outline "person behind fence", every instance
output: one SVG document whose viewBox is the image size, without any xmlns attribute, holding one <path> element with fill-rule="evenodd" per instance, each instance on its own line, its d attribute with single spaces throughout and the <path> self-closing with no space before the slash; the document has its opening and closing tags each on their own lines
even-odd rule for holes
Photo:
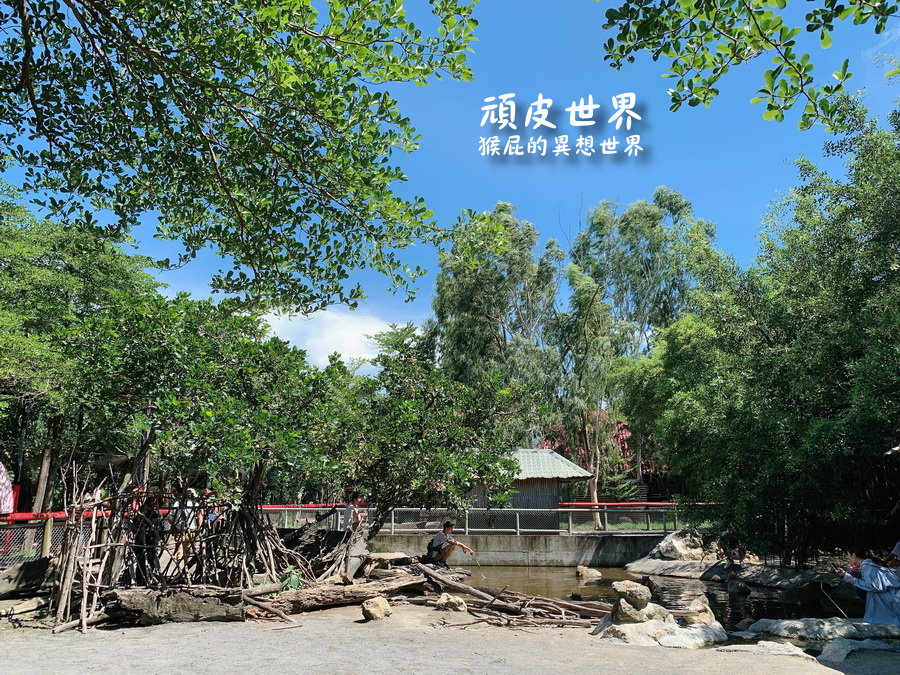
<svg viewBox="0 0 900 675">
<path fill-rule="evenodd" d="M 900 626 L 900 576 L 893 570 L 879 565 L 868 556 L 865 549 L 855 547 L 848 550 L 851 566 L 859 568 L 860 578 L 855 577 L 841 567 L 836 570 L 846 583 L 852 584 L 856 589 L 866 591 L 866 605 L 865 614 L 862 620 L 866 622 L 895 625 Z"/>
<path fill-rule="evenodd" d="M 460 548 L 465 552 L 471 555 L 475 555 L 475 551 L 469 547 L 455 539 L 452 535 L 454 528 L 454 523 L 451 521 L 446 521 L 441 532 L 437 533 L 428 545 L 428 550 L 422 562 L 436 563 L 441 566 L 447 567 L 446 561 L 456 548 Z"/>
<path fill-rule="evenodd" d="M 12 484 L 10 480 L 6 469 L 2 462 L 0 462 L 0 514 L 12 513 L 14 509 L 14 504 Z"/>
<path fill-rule="evenodd" d="M 345 531 L 350 530 L 355 531 L 366 517 L 366 513 L 359 508 L 362 502 L 362 495 L 358 492 L 353 492 L 350 499 L 345 508 L 343 518 L 343 528 Z"/>
</svg>

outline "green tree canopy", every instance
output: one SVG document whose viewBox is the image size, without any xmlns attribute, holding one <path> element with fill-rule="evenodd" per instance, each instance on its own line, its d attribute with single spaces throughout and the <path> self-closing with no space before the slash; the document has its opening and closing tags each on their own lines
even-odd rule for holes
<svg viewBox="0 0 900 675">
<path fill-rule="evenodd" d="M 434 316 L 425 327 L 426 338 L 433 347 L 441 368 L 452 378 L 464 383 L 475 383 L 491 373 L 500 374 L 506 381 L 529 388 L 543 388 L 546 396 L 552 396 L 554 385 L 547 376 L 554 370 L 555 359 L 546 343 L 545 328 L 557 300 L 561 262 L 565 254 L 552 238 L 539 248 L 537 230 L 533 224 L 517 219 L 512 205 L 500 201 L 491 212 L 469 213 L 452 234 L 450 246 L 440 252 L 440 268 L 433 302 Z M 540 436 L 540 421 L 536 410 L 529 418 L 512 420 L 508 441 L 511 446 L 530 443 L 535 435 Z"/>
<path fill-rule="evenodd" d="M 785 112 L 796 106 L 803 106 L 799 124 L 801 130 L 820 122 L 834 128 L 844 124 L 837 95 L 844 91 L 844 84 L 851 75 L 847 59 L 835 73 L 814 74 L 815 63 L 809 53 L 804 52 L 797 37 L 804 32 L 815 33 L 823 49 L 832 46 L 831 34 L 837 24 L 850 21 L 877 34 L 884 32 L 900 15 L 900 6 L 893 2 L 869 2 L 865 0 L 818 0 L 801 4 L 787 0 L 655 0 L 637 2 L 627 1 L 607 10 L 605 28 L 617 31 L 616 37 L 605 42 L 605 58 L 616 70 L 644 51 L 655 61 L 662 58 L 670 60 L 666 76 L 675 80 L 670 92 L 673 111 L 685 104 L 709 106 L 719 93 L 718 82 L 733 68 L 766 55 L 771 57 L 772 67 L 764 72 L 762 84 L 752 102 L 766 104 L 765 119 L 782 120 Z"/>
<path fill-rule="evenodd" d="M 720 504 L 715 509 L 721 519 L 735 524 L 750 544 L 800 562 L 816 551 L 856 543 L 873 547 L 896 541 L 896 533 L 884 529 L 884 521 L 900 486 L 900 469 L 894 457 L 883 454 L 900 440 L 900 379 L 900 342 L 898 338 L 900 295 L 900 115 L 893 114 L 891 130 L 860 122 L 846 139 L 830 147 L 848 155 L 846 181 L 832 178 L 807 161 L 799 162 L 804 185 L 792 191 L 769 224 L 757 264 L 744 272 L 727 262 L 713 266 L 708 252 L 696 258 L 706 261 L 688 313 L 662 332 L 657 349 L 625 370 L 626 408 L 656 443 L 675 470 L 690 480 L 695 498 Z"/>
<path fill-rule="evenodd" d="M 401 0 L 374 3 L 357 0 L 332 0 L 321 5 L 310 0 L 215 2 L 72 0 L 11 0 L 0 4 L 0 147 L 26 170 L 25 188 L 45 196 L 38 200 L 54 216 L 120 233 L 144 219 L 158 218 L 157 235 L 184 244 L 183 262 L 209 246 L 234 266 L 214 274 L 215 289 L 307 312 L 332 302 L 354 302 L 363 294 L 359 286 L 345 287 L 349 274 L 360 268 L 378 269 L 400 287 L 421 272 L 401 265 L 397 250 L 434 232 L 422 201 L 396 198 L 391 189 L 404 176 L 390 161 L 393 152 L 415 148 L 414 132 L 382 85 L 391 82 L 425 83 L 434 76 L 470 77 L 464 60 L 474 25 L 469 4 L 452 0 L 430 0 L 435 25 L 427 32 L 408 20 Z"/>
<path fill-rule="evenodd" d="M 341 459 L 348 487 L 362 491 L 379 506 L 376 528 L 393 507 L 405 504 L 427 507 L 443 506 L 460 508 L 470 505 L 480 488 L 488 497 L 504 495 L 510 489 L 516 463 L 508 455 L 509 446 L 505 442 L 503 417 L 521 412 L 528 404 L 523 389 L 506 385 L 500 377 L 486 376 L 466 384 L 454 380 L 436 366 L 427 344 L 412 325 L 397 326 L 374 337 L 379 345 L 379 353 L 372 361 L 380 369 L 375 376 L 358 378 L 351 382 L 353 406 L 343 417 L 329 446 Z"/>
</svg>

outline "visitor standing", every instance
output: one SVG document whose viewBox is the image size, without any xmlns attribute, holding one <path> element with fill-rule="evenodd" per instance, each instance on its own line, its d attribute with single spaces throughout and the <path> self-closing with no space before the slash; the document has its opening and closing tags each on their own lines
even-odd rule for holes
<svg viewBox="0 0 900 675">
<path fill-rule="evenodd" d="M 359 508 L 362 502 L 362 495 L 358 492 L 353 492 L 344 511 L 343 524 L 343 528 L 346 532 L 348 530 L 355 531 L 366 517 L 366 513 Z"/>
<path fill-rule="evenodd" d="M 866 591 L 866 608 L 863 622 L 900 625 L 900 578 L 895 571 L 876 564 L 867 554 L 866 549 L 852 548 L 848 551 L 851 565 L 859 568 L 861 577 L 858 579 L 839 567 L 836 572 L 843 576 L 843 580 L 859 590 Z"/>
</svg>

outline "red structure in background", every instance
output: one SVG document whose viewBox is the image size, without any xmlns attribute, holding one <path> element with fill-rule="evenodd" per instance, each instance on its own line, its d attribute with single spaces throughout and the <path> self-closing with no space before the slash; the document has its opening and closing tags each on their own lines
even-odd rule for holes
<svg viewBox="0 0 900 675">
<path fill-rule="evenodd" d="M 541 448 L 554 450 L 583 468 L 588 468 L 588 459 L 586 450 L 582 446 L 569 444 L 565 429 L 561 426 L 557 426 L 546 432 L 539 446 Z M 616 420 L 614 429 L 610 434 L 610 438 L 618 448 L 622 459 L 619 469 L 635 475 L 635 453 L 629 442 L 633 435 L 632 430 L 624 422 Z M 640 472 L 643 482 L 648 485 L 648 491 L 652 494 L 657 492 L 661 494 L 666 492 L 665 488 L 666 478 L 668 474 L 668 466 L 655 464 L 652 460 L 642 457 L 640 465 Z M 609 416 L 607 411 L 601 409 L 597 411 L 603 422 L 608 422 Z"/>
</svg>

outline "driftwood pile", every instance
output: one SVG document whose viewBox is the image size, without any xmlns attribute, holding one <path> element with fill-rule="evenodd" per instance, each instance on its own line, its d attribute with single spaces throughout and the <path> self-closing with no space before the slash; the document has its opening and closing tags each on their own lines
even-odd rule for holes
<svg viewBox="0 0 900 675">
<path fill-rule="evenodd" d="M 591 628 L 612 611 L 612 606 L 608 603 L 596 601 L 585 602 L 565 601 L 511 591 L 507 588 L 497 589 L 475 587 L 455 580 L 424 565 L 418 565 L 423 574 L 443 588 L 472 596 L 466 602 L 468 613 L 476 619 L 470 622 L 451 625 L 462 626 L 483 623 L 500 626 L 520 627 L 563 626 Z M 406 598 L 410 604 L 434 606 L 438 603 L 435 597 Z"/>
<path fill-rule="evenodd" d="M 6 613 L 11 616 L 38 610 L 48 612 L 55 620 L 54 632 L 112 622 L 148 625 L 170 622 L 207 621 L 241 621 L 250 618 L 295 621 L 290 616 L 321 608 L 358 604 L 377 597 L 389 597 L 402 592 L 410 604 L 436 606 L 436 592 L 448 591 L 468 595 L 467 610 L 476 623 L 518 627 L 549 626 L 592 627 L 612 611 L 611 605 L 598 601 L 567 601 L 469 585 L 459 572 L 439 571 L 404 554 L 369 554 L 364 533 L 323 532 L 314 522 L 282 539 L 258 511 L 183 495 L 179 502 L 191 505 L 164 504 L 156 494 L 128 494 L 70 510 L 60 556 L 53 561 L 54 574 L 47 573 L 47 560 L 42 571 L 54 581 L 49 597 L 27 600 Z M 294 590 L 276 582 L 283 570 L 292 570 L 302 587 Z"/>
</svg>

